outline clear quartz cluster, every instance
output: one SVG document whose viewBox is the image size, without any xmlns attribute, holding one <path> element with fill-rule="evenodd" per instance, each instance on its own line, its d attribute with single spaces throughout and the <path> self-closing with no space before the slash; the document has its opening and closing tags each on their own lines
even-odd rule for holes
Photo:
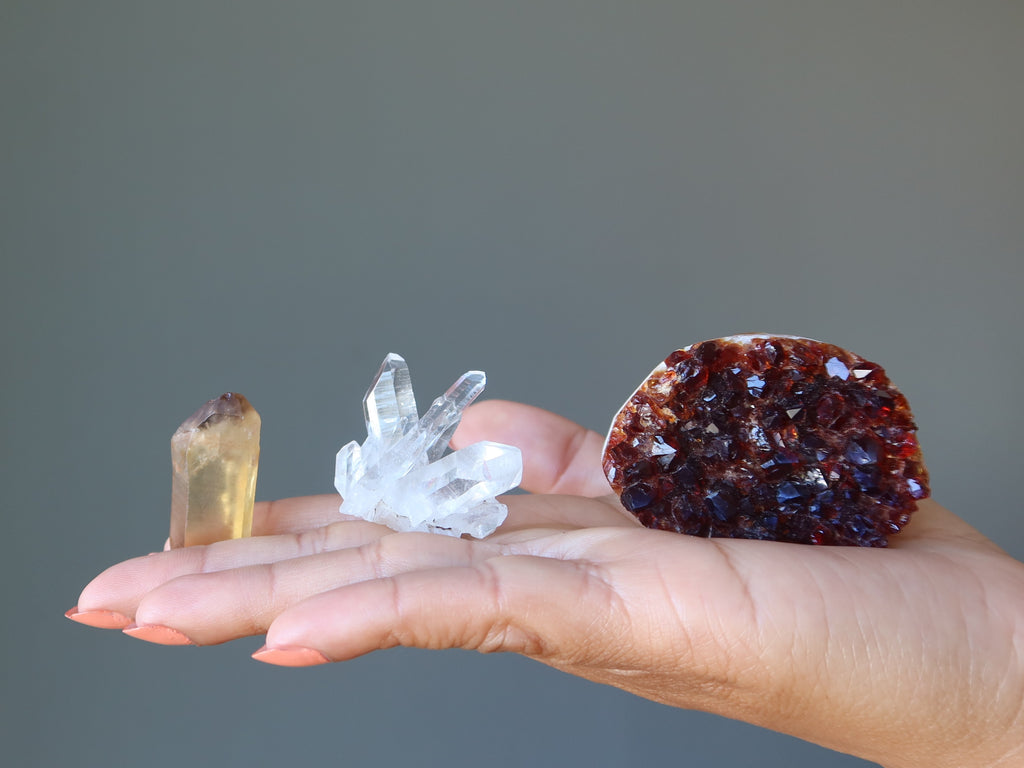
<svg viewBox="0 0 1024 768">
<path fill-rule="evenodd" d="M 385 525 L 397 531 L 425 531 L 458 537 L 465 533 L 479 539 L 492 534 L 507 516 L 507 508 L 494 497 L 519 485 L 522 474 L 522 458 L 519 448 L 492 442 L 480 442 L 446 454 L 447 447 L 465 409 L 485 388 L 485 373 L 474 370 L 464 374 L 419 417 L 408 367 L 402 356 L 388 354 L 363 400 L 367 438 L 361 445 L 352 440 L 337 453 L 335 484 L 343 499 L 340 512 Z"/>
</svg>

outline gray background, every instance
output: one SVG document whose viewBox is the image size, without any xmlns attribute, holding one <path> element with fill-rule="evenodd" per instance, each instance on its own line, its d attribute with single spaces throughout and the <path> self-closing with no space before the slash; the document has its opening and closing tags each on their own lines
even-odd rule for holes
<svg viewBox="0 0 1024 768">
<path fill-rule="evenodd" d="M 864 762 L 742 724 L 656 705 L 513 657 L 394 650 L 326 668 L 286 671 L 250 661 L 258 637 L 208 649 L 160 648 L 62 619 L 83 585 L 107 564 L 160 547 L 167 529 L 170 433 L 201 402 L 231 388 L 244 392 L 264 415 L 260 499 L 330 491 L 336 448 L 363 435 L 359 398 L 386 351 L 405 354 L 424 401 L 469 367 L 488 371 L 490 396 L 530 401 L 602 431 L 623 399 L 654 364 L 679 345 L 736 332 L 766 330 L 827 338 L 884 364 L 914 405 L 938 498 L 1021 558 L 1024 530 L 1019 514 L 1022 254 L 1024 250 L 1024 5 L 1016 2 L 595 2 L 89 2 L 1 0 L 0 5 L 0 200 L 3 541 L 0 741 L 6 765 L 525 765 L 854 766 Z"/>
</svg>

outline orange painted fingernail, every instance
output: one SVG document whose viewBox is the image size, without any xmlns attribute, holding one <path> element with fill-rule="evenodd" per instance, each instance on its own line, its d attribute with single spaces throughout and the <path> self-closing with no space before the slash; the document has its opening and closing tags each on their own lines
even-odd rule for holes
<svg viewBox="0 0 1024 768">
<path fill-rule="evenodd" d="M 131 619 L 115 611 L 103 610 L 80 611 L 76 605 L 65 613 L 66 618 L 88 626 L 106 629 L 122 629 L 131 624 Z"/>
<path fill-rule="evenodd" d="M 161 645 L 196 645 L 196 643 L 179 631 L 163 625 L 138 625 L 132 624 L 123 629 L 124 633 L 134 638 Z"/>
<path fill-rule="evenodd" d="M 285 648 L 270 648 L 264 646 L 252 654 L 252 658 L 261 662 L 288 667 L 303 667 L 324 664 L 330 661 L 324 654 L 312 648 L 296 646 Z"/>
</svg>

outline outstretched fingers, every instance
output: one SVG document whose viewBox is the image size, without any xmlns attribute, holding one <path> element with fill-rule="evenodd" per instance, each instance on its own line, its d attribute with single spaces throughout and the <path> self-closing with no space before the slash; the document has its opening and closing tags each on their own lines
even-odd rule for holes
<svg viewBox="0 0 1024 768">
<path fill-rule="evenodd" d="M 298 533 L 256 537 L 219 542 L 208 545 L 182 548 L 130 559 L 110 567 L 93 579 L 80 594 L 76 615 L 68 617 L 96 626 L 104 626 L 89 620 L 90 615 L 117 614 L 123 618 L 122 625 L 135 618 L 139 604 L 147 595 L 166 584 L 183 577 L 232 571 L 257 565 L 300 559 L 321 553 L 360 547 L 392 532 L 382 526 L 360 521 L 339 523 Z"/>
<path fill-rule="evenodd" d="M 407 570 L 469 564 L 473 558 L 492 556 L 499 546 L 509 547 L 550 532 L 594 525 L 629 525 L 629 521 L 611 505 L 593 498 L 525 496 L 509 496 L 510 518 L 518 521 L 487 542 L 470 541 L 429 534 L 397 534 L 382 526 L 362 521 L 343 521 L 294 533 L 260 536 L 172 550 L 128 560 L 108 568 L 85 587 L 76 606 L 67 616 L 79 622 L 105 628 L 123 628 L 129 624 L 169 626 L 198 644 L 217 643 L 263 630 L 278 613 L 302 599 L 337 586 Z M 279 503 L 305 509 L 303 498 Z"/>
<path fill-rule="evenodd" d="M 461 648 L 489 652 L 505 651 L 521 653 L 549 663 L 576 663 L 578 655 L 587 653 L 587 636 L 614 643 L 624 625 L 613 590 L 592 565 L 575 561 L 515 554 L 485 558 L 458 566 L 403 572 L 382 578 L 356 583 L 316 595 L 281 613 L 268 628 L 266 646 L 253 656 L 261 661 L 292 666 L 348 659 L 379 649 L 400 645 L 432 649 Z M 594 627 L 595 615 L 607 626 Z"/>
<path fill-rule="evenodd" d="M 412 533 L 388 535 L 355 547 L 228 570 L 179 576 L 146 594 L 136 610 L 136 623 L 140 626 L 171 627 L 198 645 L 213 644 L 263 632 L 279 614 L 308 598 L 345 585 L 420 569 L 471 565 L 478 560 L 498 553 L 498 546 L 432 535 Z"/>
</svg>

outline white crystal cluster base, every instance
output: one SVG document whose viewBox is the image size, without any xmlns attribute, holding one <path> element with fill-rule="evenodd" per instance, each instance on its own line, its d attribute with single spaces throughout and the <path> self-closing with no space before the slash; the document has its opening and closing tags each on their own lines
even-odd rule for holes
<svg viewBox="0 0 1024 768">
<path fill-rule="evenodd" d="M 481 539 L 493 533 L 507 516 L 507 507 L 494 497 L 517 486 L 522 478 L 522 458 L 519 448 L 492 442 L 480 442 L 453 452 L 445 452 L 465 409 L 485 388 L 485 373 L 474 370 L 464 374 L 419 417 L 408 367 L 402 356 L 388 354 L 363 400 L 367 437 L 361 445 L 354 441 L 343 446 L 337 455 L 335 485 L 343 500 L 340 512 L 384 525 L 397 531 L 420 531 L 438 533 L 456 537 L 466 534 Z"/>
</svg>

